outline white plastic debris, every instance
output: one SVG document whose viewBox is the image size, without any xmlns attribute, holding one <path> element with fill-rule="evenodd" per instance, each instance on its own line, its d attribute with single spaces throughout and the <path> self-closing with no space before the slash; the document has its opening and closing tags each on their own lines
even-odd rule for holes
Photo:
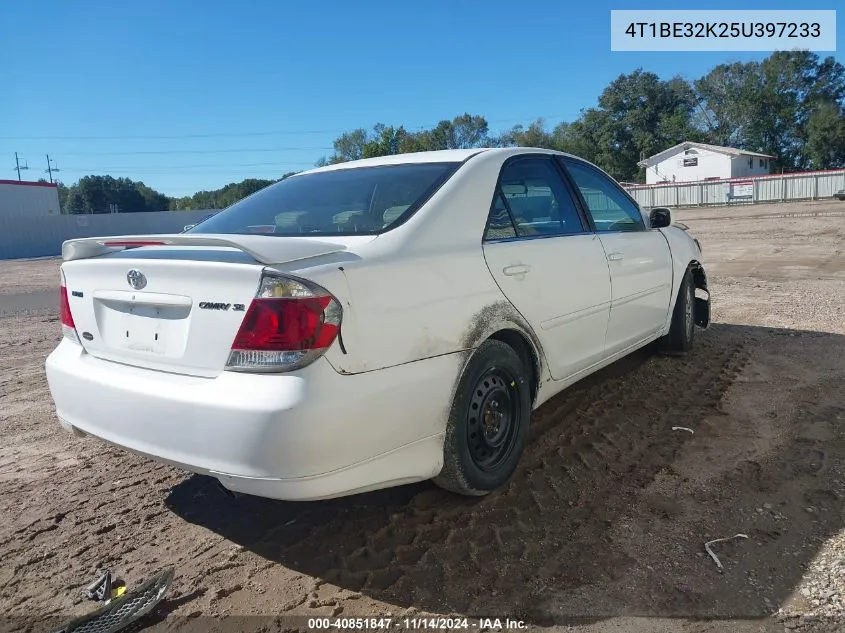
<svg viewBox="0 0 845 633">
<path fill-rule="evenodd" d="M 723 542 L 739 538 L 747 539 L 749 537 L 745 534 L 737 534 L 730 537 L 717 539 L 706 542 L 704 546 L 706 551 L 716 564 L 718 568 L 720 573 L 723 571 L 723 567 L 720 561 L 713 551 L 710 546 L 716 543 Z"/>
<path fill-rule="evenodd" d="M 694 430 L 690 428 L 686 427 L 678 426 L 674 426 L 670 428 L 674 431 L 676 431 L 680 430 L 689 432 L 690 434 L 694 434 Z"/>
</svg>

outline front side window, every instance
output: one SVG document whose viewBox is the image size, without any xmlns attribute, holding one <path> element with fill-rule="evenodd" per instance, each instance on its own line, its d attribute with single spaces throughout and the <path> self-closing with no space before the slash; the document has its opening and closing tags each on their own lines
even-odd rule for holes
<svg viewBox="0 0 845 633">
<path fill-rule="evenodd" d="M 454 173 L 460 163 L 419 163 L 345 169 L 294 176 L 266 188 L 238 202 L 192 229 L 190 233 L 244 234 L 262 233 L 280 236 L 361 235 L 383 233 L 404 222 Z"/>
<path fill-rule="evenodd" d="M 565 165 L 571 177 L 580 191 L 598 232 L 633 231 L 645 231 L 645 224 L 640 210 L 614 181 L 596 169 L 586 164 L 576 161 L 566 160 Z"/>
</svg>

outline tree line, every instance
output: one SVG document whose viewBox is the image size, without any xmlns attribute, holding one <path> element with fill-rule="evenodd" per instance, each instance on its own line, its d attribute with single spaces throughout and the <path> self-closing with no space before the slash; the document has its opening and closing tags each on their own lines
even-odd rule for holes
<svg viewBox="0 0 845 633">
<path fill-rule="evenodd" d="M 277 179 L 246 179 L 238 183 L 230 183 L 217 190 L 196 192 L 193 196 L 178 198 L 170 198 L 169 210 L 213 209 L 223 209 L 243 198 L 262 189 L 267 186 L 293 175 L 298 172 L 287 172 Z"/>
<path fill-rule="evenodd" d="M 221 209 L 273 183 L 290 176 L 296 172 L 289 172 L 276 179 L 247 179 L 238 183 L 230 183 L 219 189 L 210 191 L 200 191 L 191 196 L 178 197 L 169 197 L 149 187 L 143 183 L 126 178 L 114 178 L 110 176 L 86 176 L 70 187 L 58 182 L 59 201 L 63 214 L 88 214 L 110 213 L 114 211 L 122 213 L 145 212 L 154 212 L 168 210 Z"/>
<path fill-rule="evenodd" d="M 582 111 L 578 119 L 549 128 L 541 118 L 526 126 L 518 125 L 498 135 L 491 134 L 484 117 L 465 114 L 418 133 L 380 123 L 370 131 L 361 128 L 343 134 L 333 142 L 334 153 L 317 164 L 330 164 L 361 158 L 416 151 L 488 146 L 526 146 L 553 149 L 573 153 L 596 164 L 621 181 L 643 182 L 645 173 L 636 163 L 682 141 L 695 141 L 765 153 L 777 157 L 775 167 L 788 171 L 845 167 L 845 68 L 832 57 L 821 59 L 814 52 L 775 52 L 761 61 L 718 65 L 698 80 L 688 81 L 678 76 L 662 81 L 656 74 L 639 69 L 614 79 L 599 96 L 597 105 Z"/>
<path fill-rule="evenodd" d="M 643 182 L 644 172 L 636 163 L 682 141 L 695 141 L 775 155 L 775 169 L 788 171 L 845 168 L 845 67 L 832 57 L 822 58 L 808 51 L 776 52 L 761 61 L 717 65 L 704 76 L 690 81 L 677 76 L 663 81 L 656 74 L 640 69 L 619 76 L 602 91 L 595 106 L 583 110 L 575 120 L 548 127 L 542 119 L 494 135 L 483 115 L 465 113 L 425 130 L 411 131 L 400 125 L 377 124 L 370 130 L 360 128 L 341 134 L 333 143 L 333 153 L 316 162 L 320 166 L 364 158 L 419 151 L 481 147 L 531 146 L 568 152 L 595 163 L 621 181 Z M 223 208 L 266 186 L 296 173 L 291 171 L 274 180 L 250 179 L 180 198 L 170 198 L 139 182 L 107 176 L 86 176 L 71 187 L 59 186 L 60 200 L 64 213 L 108 213 L 115 204 L 120 212 Z"/>
</svg>

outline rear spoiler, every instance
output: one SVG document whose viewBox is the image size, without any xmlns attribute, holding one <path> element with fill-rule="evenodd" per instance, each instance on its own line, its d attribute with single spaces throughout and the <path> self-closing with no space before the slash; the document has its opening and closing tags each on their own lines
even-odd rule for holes
<svg viewBox="0 0 845 633">
<path fill-rule="evenodd" d="M 132 248 L 171 246 L 202 247 L 227 247 L 239 250 L 254 258 L 257 262 L 268 265 L 305 259 L 346 250 L 346 245 L 331 242 L 306 238 L 258 235 L 166 234 L 162 235 L 136 235 L 71 239 L 62 243 L 62 257 L 65 262 L 96 257 Z"/>
</svg>

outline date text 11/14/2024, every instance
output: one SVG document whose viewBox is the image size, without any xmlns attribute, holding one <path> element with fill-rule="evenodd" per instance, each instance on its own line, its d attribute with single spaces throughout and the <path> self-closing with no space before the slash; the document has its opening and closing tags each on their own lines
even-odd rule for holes
<svg viewBox="0 0 845 633">
<path fill-rule="evenodd" d="M 309 630 L 385 630 L 392 629 L 415 630 L 473 630 L 477 631 L 490 630 L 519 630 L 527 628 L 527 624 L 522 620 L 507 618 L 478 618 L 472 619 L 460 617 L 426 617 L 419 616 L 398 618 L 387 617 L 309 618 L 307 624 Z"/>
</svg>

